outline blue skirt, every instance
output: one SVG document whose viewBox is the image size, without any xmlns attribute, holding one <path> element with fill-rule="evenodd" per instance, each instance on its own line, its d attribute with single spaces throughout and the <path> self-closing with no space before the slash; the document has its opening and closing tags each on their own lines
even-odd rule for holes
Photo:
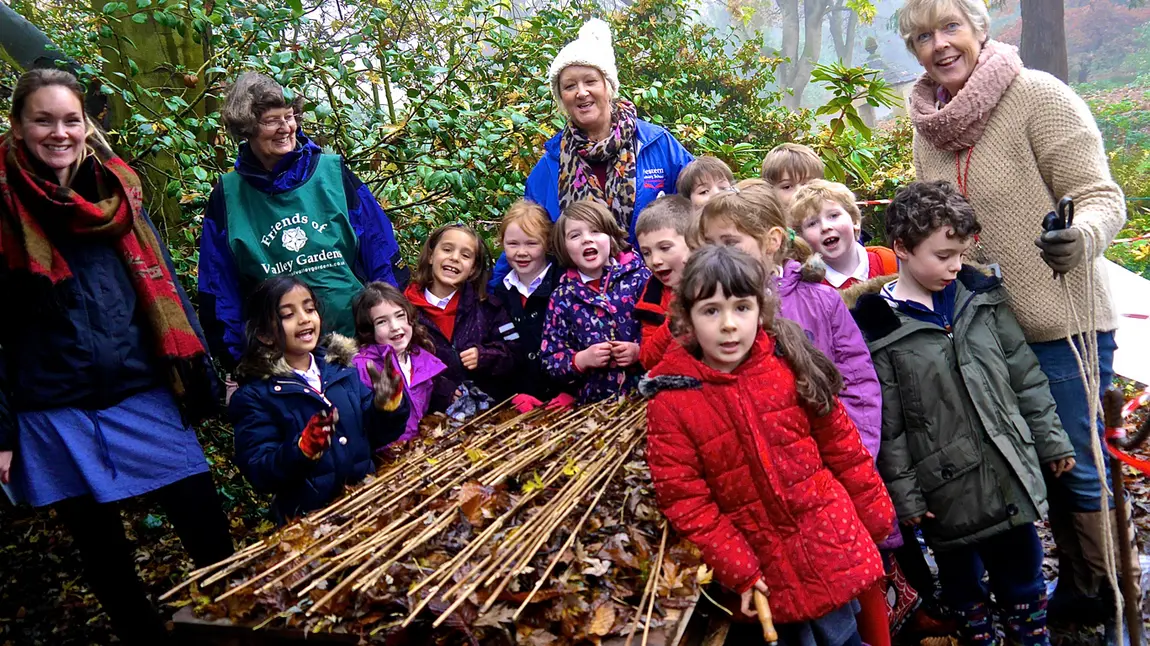
<svg viewBox="0 0 1150 646">
<path fill-rule="evenodd" d="M 98 502 L 103 503 L 134 497 L 208 470 L 208 464 L 194 431 L 185 425 L 173 396 L 166 387 L 131 396 L 114 407 L 98 410 L 66 408 L 17 414 L 18 442 L 12 469 L 13 492 L 18 500 L 40 507 L 74 497 L 90 495 Z"/>
</svg>

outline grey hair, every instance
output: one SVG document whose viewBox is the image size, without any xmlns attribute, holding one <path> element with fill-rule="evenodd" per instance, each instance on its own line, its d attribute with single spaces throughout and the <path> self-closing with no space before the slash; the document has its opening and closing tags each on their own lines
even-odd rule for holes
<svg viewBox="0 0 1150 646">
<path fill-rule="evenodd" d="M 253 71 L 249 71 L 241 74 L 228 90 L 227 95 L 221 114 L 223 123 L 230 136 L 239 141 L 253 138 L 258 131 L 260 117 L 270 109 L 292 108 L 298 120 L 303 108 L 303 96 L 297 92 L 291 101 L 287 101 L 284 96 L 284 88 L 269 76 Z"/>
<path fill-rule="evenodd" d="M 915 53 L 914 38 L 928 26 L 933 27 L 946 9 L 955 9 L 971 25 L 976 34 L 980 36 L 980 41 L 984 41 L 989 36 L 991 24 L 990 15 L 984 0 L 907 0 L 898 13 L 898 25 L 900 34 L 908 50 L 913 54 Z"/>
</svg>

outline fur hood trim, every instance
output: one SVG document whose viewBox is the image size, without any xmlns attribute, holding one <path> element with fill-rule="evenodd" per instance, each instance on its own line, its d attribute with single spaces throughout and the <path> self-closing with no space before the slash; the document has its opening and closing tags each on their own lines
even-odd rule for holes
<svg viewBox="0 0 1150 646">
<path fill-rule="evenodd" d="M 295 374 L 293 369 L 288 365 L 282 353 L 275 349 L 264 346 L 257 350 L 250 356 L 245 357 L 238 367 L 236 373 L 237 377 L 248 380 L 265 379 L 276 377 L 290 377 Z M 344 367 L 354 367 L 354 358 L 358 351 L 358 346 L 353 339 L 336 333 L 332 333 L 323 338 L 314 353 L 328 363 Z"/>
<path fill-rule="evenodd" d="M 639 382 L 638 388 L 641 395 L 645 398 L 649 399 L 655 396 L 658 392 L 669 390 L 676 390 L 699 389 L 702 387 L 702 382 L 696 378 L 678 375 L 662 375 L 653 377 L 646 377 Z"/>
<path fill-rule="evenodd" d="M 866 281 L 860 282 L 846 289 L 838 292 L 849 309 L 854 309 L 861 297 L 867 294 L 877 294 L 888 284 L 897 278 L 897 273 L 892 275 L 875 277 Z"/>
</svg>

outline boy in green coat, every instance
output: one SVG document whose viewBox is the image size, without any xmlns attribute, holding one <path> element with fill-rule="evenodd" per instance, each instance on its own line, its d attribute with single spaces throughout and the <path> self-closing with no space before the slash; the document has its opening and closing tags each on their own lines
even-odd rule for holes
<svg viewBox="0 0 1150 646">
<path fill-rule="evenodd" d="M 898 278 L 865 282 L 844 294 L 858 324 L 868 344 L 883 390 L 882 442 L 877 462 L 902 523 L 919 525 L 935 553 L 944 601 L 960 614 L 963 644 L 993 644 L 995 631 L 982 580 L 987 572 L 1010 644 L 1047 644 L 1045 587 L 1041 571 L 1043 550 L 1034 525 L 1047 510 L 1042 464 L 1056 477 L 1074 467 L 1074 450 L 1059 421 L 1046 378 L 1007 305 L 1008 296 L 996 274 L 961 262 L 980 230 L 970 204 L 946 182 L 915 182 L 898 193 L 886 213 L 886 235 L 901 263 Z"/>
</svg>

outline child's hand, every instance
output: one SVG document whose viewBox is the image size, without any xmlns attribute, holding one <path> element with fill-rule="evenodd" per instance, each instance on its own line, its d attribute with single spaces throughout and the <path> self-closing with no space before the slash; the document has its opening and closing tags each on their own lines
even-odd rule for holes
<svg viewBox="0 0 1150 646">
<path fill-rule="evenodd" d="M 616 365 L 620 367 L 627 367 L 637 362 L 640 354 L 640 347 L 637 343 L 631 342 L 612 341 L 611 343 L 612 349 L 612 357 Z"/>
<path fill-rule="evenodd" d="M 1074 457 L 1068 457 L 1048 463 L 1048 466 L 1052 472 L 1053 477 L 1057 478 L 1073 469 L 1076 465 L 1076 461 Z"/>
<path fill-rule="evenodd" d="M 11 451 L 0 451 L 0 483 L 5 484 L 10 484 L 10 471 L 14 453 Z"/>
<path fill-rule="evenodd" d="M 606 367 L 612 358 L 612 342 L 602 342 L 591 346 L 577 353 L 574 360 L 577 368 L 583 370 Z"/>
<path fill-rule="evenodd" d="M 330 411 L 319 411 L 312 416 L 305 427 L 298 443 L 299 447 L 306 457 L 312 460 L 318 460 L 324 451 L 330 446 L 331 436 L 335 425 L 338 421 L 338 412 L 335 408 Z"/>
<path fill-rule="evenodd" d="M 917 526 L 921 524 L 924 519 L 934 519 L 935 515 L 927 510 L 925 516 L 919 516 L 903 521 L 903 525 L 908 526 Z"/>
<path fill-rule="evenodd" d="M 469 370 L 473 370 L 477 368 L 479 357 L 479 349 L 472 347 L 460 353 L 460 359 L 465 369 Z"/>
<path fill-rule="evenodd" d="M 759 579 L 754 586 L 741 594 L 740 603 L 740 609 L 743 614 L 749 617 L 757 617 L 757 612 L 753 604 L 753 595 L 756 590 L 760 591 L 765 595 L 769 595 L 769 589 L 763 580 Z"/>
<path fill-rule="evenodd" d="M 552 411 L 569 409 L 576 403 L 576 399 L 571 395 L 567 393 L 561 393 L 546 403 L 546 409 Z"/>
<path fill-rule="evenodd" d="M 369 361 L 366 366 L 372 385 L 373 395 L 373 405 L 377 410 L 392 411 L 398 407 L 401 401 L 401 393 L 402 389 L 401 376 L 395 372 L 390 361 L 386 361 L 382 371 Z"/>
</svg>

